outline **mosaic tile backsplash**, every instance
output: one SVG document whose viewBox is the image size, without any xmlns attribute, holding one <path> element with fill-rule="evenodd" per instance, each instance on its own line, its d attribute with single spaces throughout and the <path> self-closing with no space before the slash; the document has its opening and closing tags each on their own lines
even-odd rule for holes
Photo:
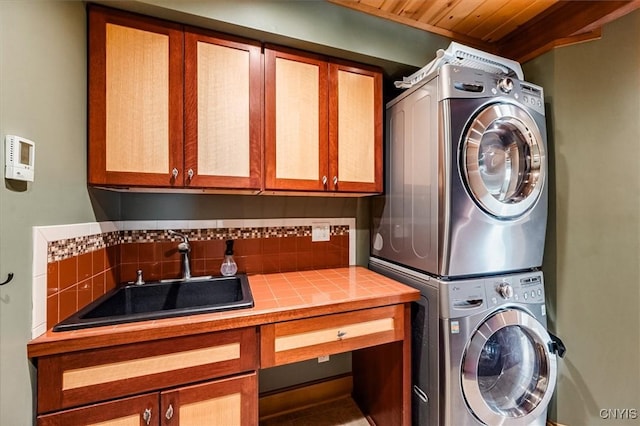
<svg viewBox="0 0 640 426">
<path fill-rule="evenodd" d="M 135 281 L 137 270 L 142 269 L 146 281 L 180 277 L 182 273 L 181 256 L 177 249 L 180 238 L 170 234 L 165 230 L 124 230 L 51 241 L 47 242 L 46 301 L 46 329 L 51 327 L 123 282 Z M 349 266 L 350 260 L 349 225 L 332 225 L 330 229 L 330 241 L 312 242 L 312 226 L 290 226 L 196 229 L 175 229 L 188 236 L 191 246 L 191 269 L 193 275 L 218 275 L 224 255 L 226 240 L 234 240 L 234 256 L 239 273 L 254 274 L 295 271 Z"/>
</svg>

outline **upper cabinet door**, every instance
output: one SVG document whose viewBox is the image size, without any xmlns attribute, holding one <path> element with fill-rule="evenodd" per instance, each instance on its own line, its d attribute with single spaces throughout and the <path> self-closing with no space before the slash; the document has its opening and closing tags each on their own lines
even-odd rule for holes
<svg viewBox="0 0 640 426">
<path fill-rule="evenodd" d="M 329 188 L 333 191 L 378 193 L 382 191 L 382 175 L 383 171 L 382 160 L 382 76 L 379 71 L 335 63 L 330 63 L 329 121 L 330 131 L 330 179 Z"/>
<path fill-rule="evenodd" d="M 182 186 L 184 177 L 182 148 L 183 142 L 183 36 L 182 26 L 92 6 L 89 9 L 89 125 L 88 180 L 92 184 L 156 186 Z"/>
<path fill-rule="evenodd" d="M 293 53 L 283 50 L 265 49 L 265 188 L 298 191 L 326 191 L 328 179 L 328 130 L 327 123 L 328 63 L 317 56 Z"/>
<path fill-rule="evenodd" d="M 223 38 L 216 34 L 190 30 L 185 33 L 185 166 L 186 174 L 185 187 L 249 189 L 257 191 L 261 189 L 262 181 L 262 71 L 260 44 L 227 37 Z"/>
</svg>

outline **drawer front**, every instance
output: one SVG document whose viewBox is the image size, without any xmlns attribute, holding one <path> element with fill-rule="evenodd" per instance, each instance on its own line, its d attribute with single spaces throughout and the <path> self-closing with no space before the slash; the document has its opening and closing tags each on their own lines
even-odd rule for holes
<svg viewBox="0 0 640 426">
<path fill-rule="evenodd" d="M 38 362 L 38 412 L 42 413 L 134 394 L 257 369 L 257 337 L 255 328 L 244 329 L 167 339 L 72 353 L 40 358 Z"/>
<path fill-rule="evenodd" d="M 402 305 L 397 305 L 330 315 L 265 325 L 261 327 L 261 368 L 285 364 L 331 354 L 339 353 L 396 341 L 403 339 L 404 319 Z"/>
</svg>

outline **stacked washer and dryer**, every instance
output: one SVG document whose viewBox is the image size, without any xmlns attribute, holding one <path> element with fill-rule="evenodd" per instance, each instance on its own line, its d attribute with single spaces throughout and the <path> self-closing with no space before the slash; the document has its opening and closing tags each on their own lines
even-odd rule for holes
<svg viewBox="0 0 640 426">
<path fill-rule="evenodd" d="M 546 133 L 543 88 L 524 81 L 519 63 L 454 43 L 425 67 L 396 85 L 407 90 L 386 105 L 386 195 L 375 200 L 370 268 L 421 290 L 421 299 L 412 308 L 412 418 L 415 425 L 545 425 L 547 407 L 556 385 L 558 341 L 547 332 L 542 264 L 547 216 L 547 172 Z"/>
</svg>

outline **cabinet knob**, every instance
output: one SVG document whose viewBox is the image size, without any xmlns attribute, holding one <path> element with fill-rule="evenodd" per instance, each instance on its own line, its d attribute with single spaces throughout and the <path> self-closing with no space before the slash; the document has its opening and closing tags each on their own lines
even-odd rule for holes
<svg viewBox="0 0 640 426">
<path fill-rule="evenodd" d="M 146 425 L 150 425 L 151 420 L 152 416 L 152 413 L 150 408 L 146 408 L 148 409 L 145 409 L 142 416 L 144 421 Z"/>
<path fill-rule="evenodd" d="M 333 185 L 336 186 L 337 186 L 338 182 L 338 178 L 339 177 L 335 176 L 333 178 Z"/>
<path fill-rule="evenodd" d="M 172 405 L 173 404 L 170 404 L 165 414 L 166 419 L 169 420 L 173 417 L 174 411 Z"/>
<path fill-rule="evenodd" d="M 177 177 L 179 173 L 178 169 L 177 168 L 173 168 L 172 173 L 173 178 L 177 178 Z"/>
<path fill-rule="evenodd" d="M 342 339 L 345 335 L 346 337 L 347 332 L 342 331 L 338 331 L 337 335 L 338 339 Z"/>
<path fill-rule="evenodd" d="M 322 177 L 322 184 L 326 186 L 328 181 L 328 179 L 326 175 Z"/>
<path fill-rule="evenodd" d="M 187 176 L 190 181 L 193 178 L 194 174 L 194 173 L 193 169 L 190 168 L 187 173 Z"/>
</svg>

